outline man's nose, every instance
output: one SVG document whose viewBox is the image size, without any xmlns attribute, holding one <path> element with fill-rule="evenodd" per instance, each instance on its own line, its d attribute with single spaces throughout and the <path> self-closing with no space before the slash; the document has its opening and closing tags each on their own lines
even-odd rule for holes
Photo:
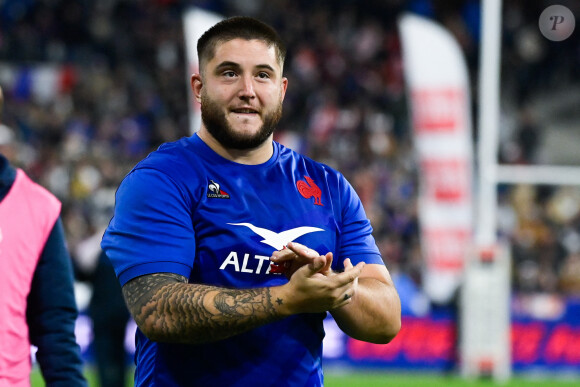
<svg viewBox="0 0 580 387">
<path fill-rule="evenodd" d="M 241 84 L 239 92 L 239 97 L 242 98 L 251 98 L 255 97 L 255 93 L 253 81 L 253 77 L 249 76 L 246 76 L 242 78 Z"/>
</svg>

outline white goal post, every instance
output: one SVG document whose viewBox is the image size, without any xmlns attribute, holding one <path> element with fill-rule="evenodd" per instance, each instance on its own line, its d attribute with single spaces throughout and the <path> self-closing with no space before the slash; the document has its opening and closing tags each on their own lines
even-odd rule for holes
<svg viewBox="0 0 580 387">
<path fill-rule="evenodd" d="M 525 184 L 530 184 L 535 185 L 539 184 L 556 185 L 580 185 L 580 166 L 564 166 L 542 165 L 499 165 L 497 168 L 497 183 Z"/>
<path fill-rule="evenodd" d="M 479 113 L 478 117 L 479 139 L 477 146 L 478 156 L 477 209 L 476 213 L 474 251 L 467 260 L 460 307 L 460 337 L 461 371 L 465 377 L 489 376 L 499 380 L 507 380 L 511 374 L 511 369 L 510 278 L 511 256 L 507 242 L 497 239 L 497 189 L 499 183 L 514 184 L 580 185 L 580 166 L 520 165 L 498 165 L 497 155 L 499 135 L 501 19 L 502 0 L 482 0 L 482 39 L 480 51 L 479 92 Z"/>
</svg>

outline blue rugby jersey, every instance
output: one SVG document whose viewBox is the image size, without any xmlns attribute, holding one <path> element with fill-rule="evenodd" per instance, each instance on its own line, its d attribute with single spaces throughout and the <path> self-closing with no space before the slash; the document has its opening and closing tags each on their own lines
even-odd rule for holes
<svg viewBox="0 0 580 387">
<path fill-rule="evenodd" d="M 249 288 L 281 285 L 288 282 L 283 275 L 270 273 L 269 256 L 291 240 L 315 249 L 321 255 L 330 251 L 334 253 L 333 269 L 342 270 L 344 258 L 350 258 L 354 265 L 360 262 L 384 264 L 371 234 L 372 229 L 357 194 L 342 175 L 328 166 L 318 163 L 274 142 L 272 159 L 260 165 L 242 165 L 223 158 L 210 149 L 196 134 L 162 146 L 142 161 L 128 174 L 117 191 L 115 213 L 101 243 L 113 265 L 122 285 L 140 275 L 162 272 L 175 273 L 189 278 L 189 282 L 234 288 Z M 136 386 L 320 386 L 323 382 L 321 363 L 324 313 L 295 315 L 222 341 L 199 345 L 166 344 L 149 341 L 138 329 L 136 336 Z"/>
</svg>

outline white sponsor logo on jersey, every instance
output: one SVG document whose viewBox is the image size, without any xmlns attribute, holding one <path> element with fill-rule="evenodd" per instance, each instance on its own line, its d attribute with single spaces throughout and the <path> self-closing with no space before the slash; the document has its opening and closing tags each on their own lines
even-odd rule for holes
<svg viewBox="0 0 580 387">
<path fill-rule="evenodd" d="M 286 245 L 303 235 L 324 230 L 319 228 L 304 226 L 295 228 L 278 233 L 272 231 L 267 229 L 258 227 L 248 223 L 229 223 L 230 225 L 239 226 L 245 226 L 264 239 L 260 241 L 272 247 L 277 250 L 281 250 Z M 237 252 L 232 251 L 220 266 L 220 271 L 231 265 L 236 272 L 261 274 L 261 272 L 270 273 L 269 256 L 255 255 L 252 260 L 250 254 L 241 252 L 239 256 Z"/>
<path fill-rule="evenodd" d="M 267 229 L 258 227 L 248 223 L 227 223 L 231 225 L 242 226 L 248 227 L 255 233 L 263 238 L 264 238 L 261 242 L 270 246 L 277 250 L 281 250 L 285 246 L 299 237 L 306 234 L 325 230 L 314 227 L 302 226 L 278 233 L 272 231 Z"/>
</svg>

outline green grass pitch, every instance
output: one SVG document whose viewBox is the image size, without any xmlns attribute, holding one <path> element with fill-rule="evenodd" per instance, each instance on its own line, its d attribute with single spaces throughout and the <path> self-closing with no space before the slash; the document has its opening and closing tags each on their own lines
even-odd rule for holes
<svg viewBox="0 0 580 387">
<path fill-rule="evenodd" d="M 416 372 L 418 373 L 406 373 L 386 371 L 352 372 L 339 373 L 327 371 L 325 375 L 325 387 L 464 387 L 549 387 L 568 387 L 580 385 L 580 377 L 558 378 L 551 378 L 547 376 L 537 377 L 529 377 L 515 376 L 505 383 L 497 383 L 492 380 L 478 379 L 466 380 L 455 374 L 450 375 Z M 31 376 L 31 387 L 43 387 L 45 384 L 38 370 L 35 368 Z M 95 373 L 91 368 L 87 368 L 85 373 L 91 387 L 99 387 Z M 127 386 L 132 387 L 132 373 Z"/>
</svg>

